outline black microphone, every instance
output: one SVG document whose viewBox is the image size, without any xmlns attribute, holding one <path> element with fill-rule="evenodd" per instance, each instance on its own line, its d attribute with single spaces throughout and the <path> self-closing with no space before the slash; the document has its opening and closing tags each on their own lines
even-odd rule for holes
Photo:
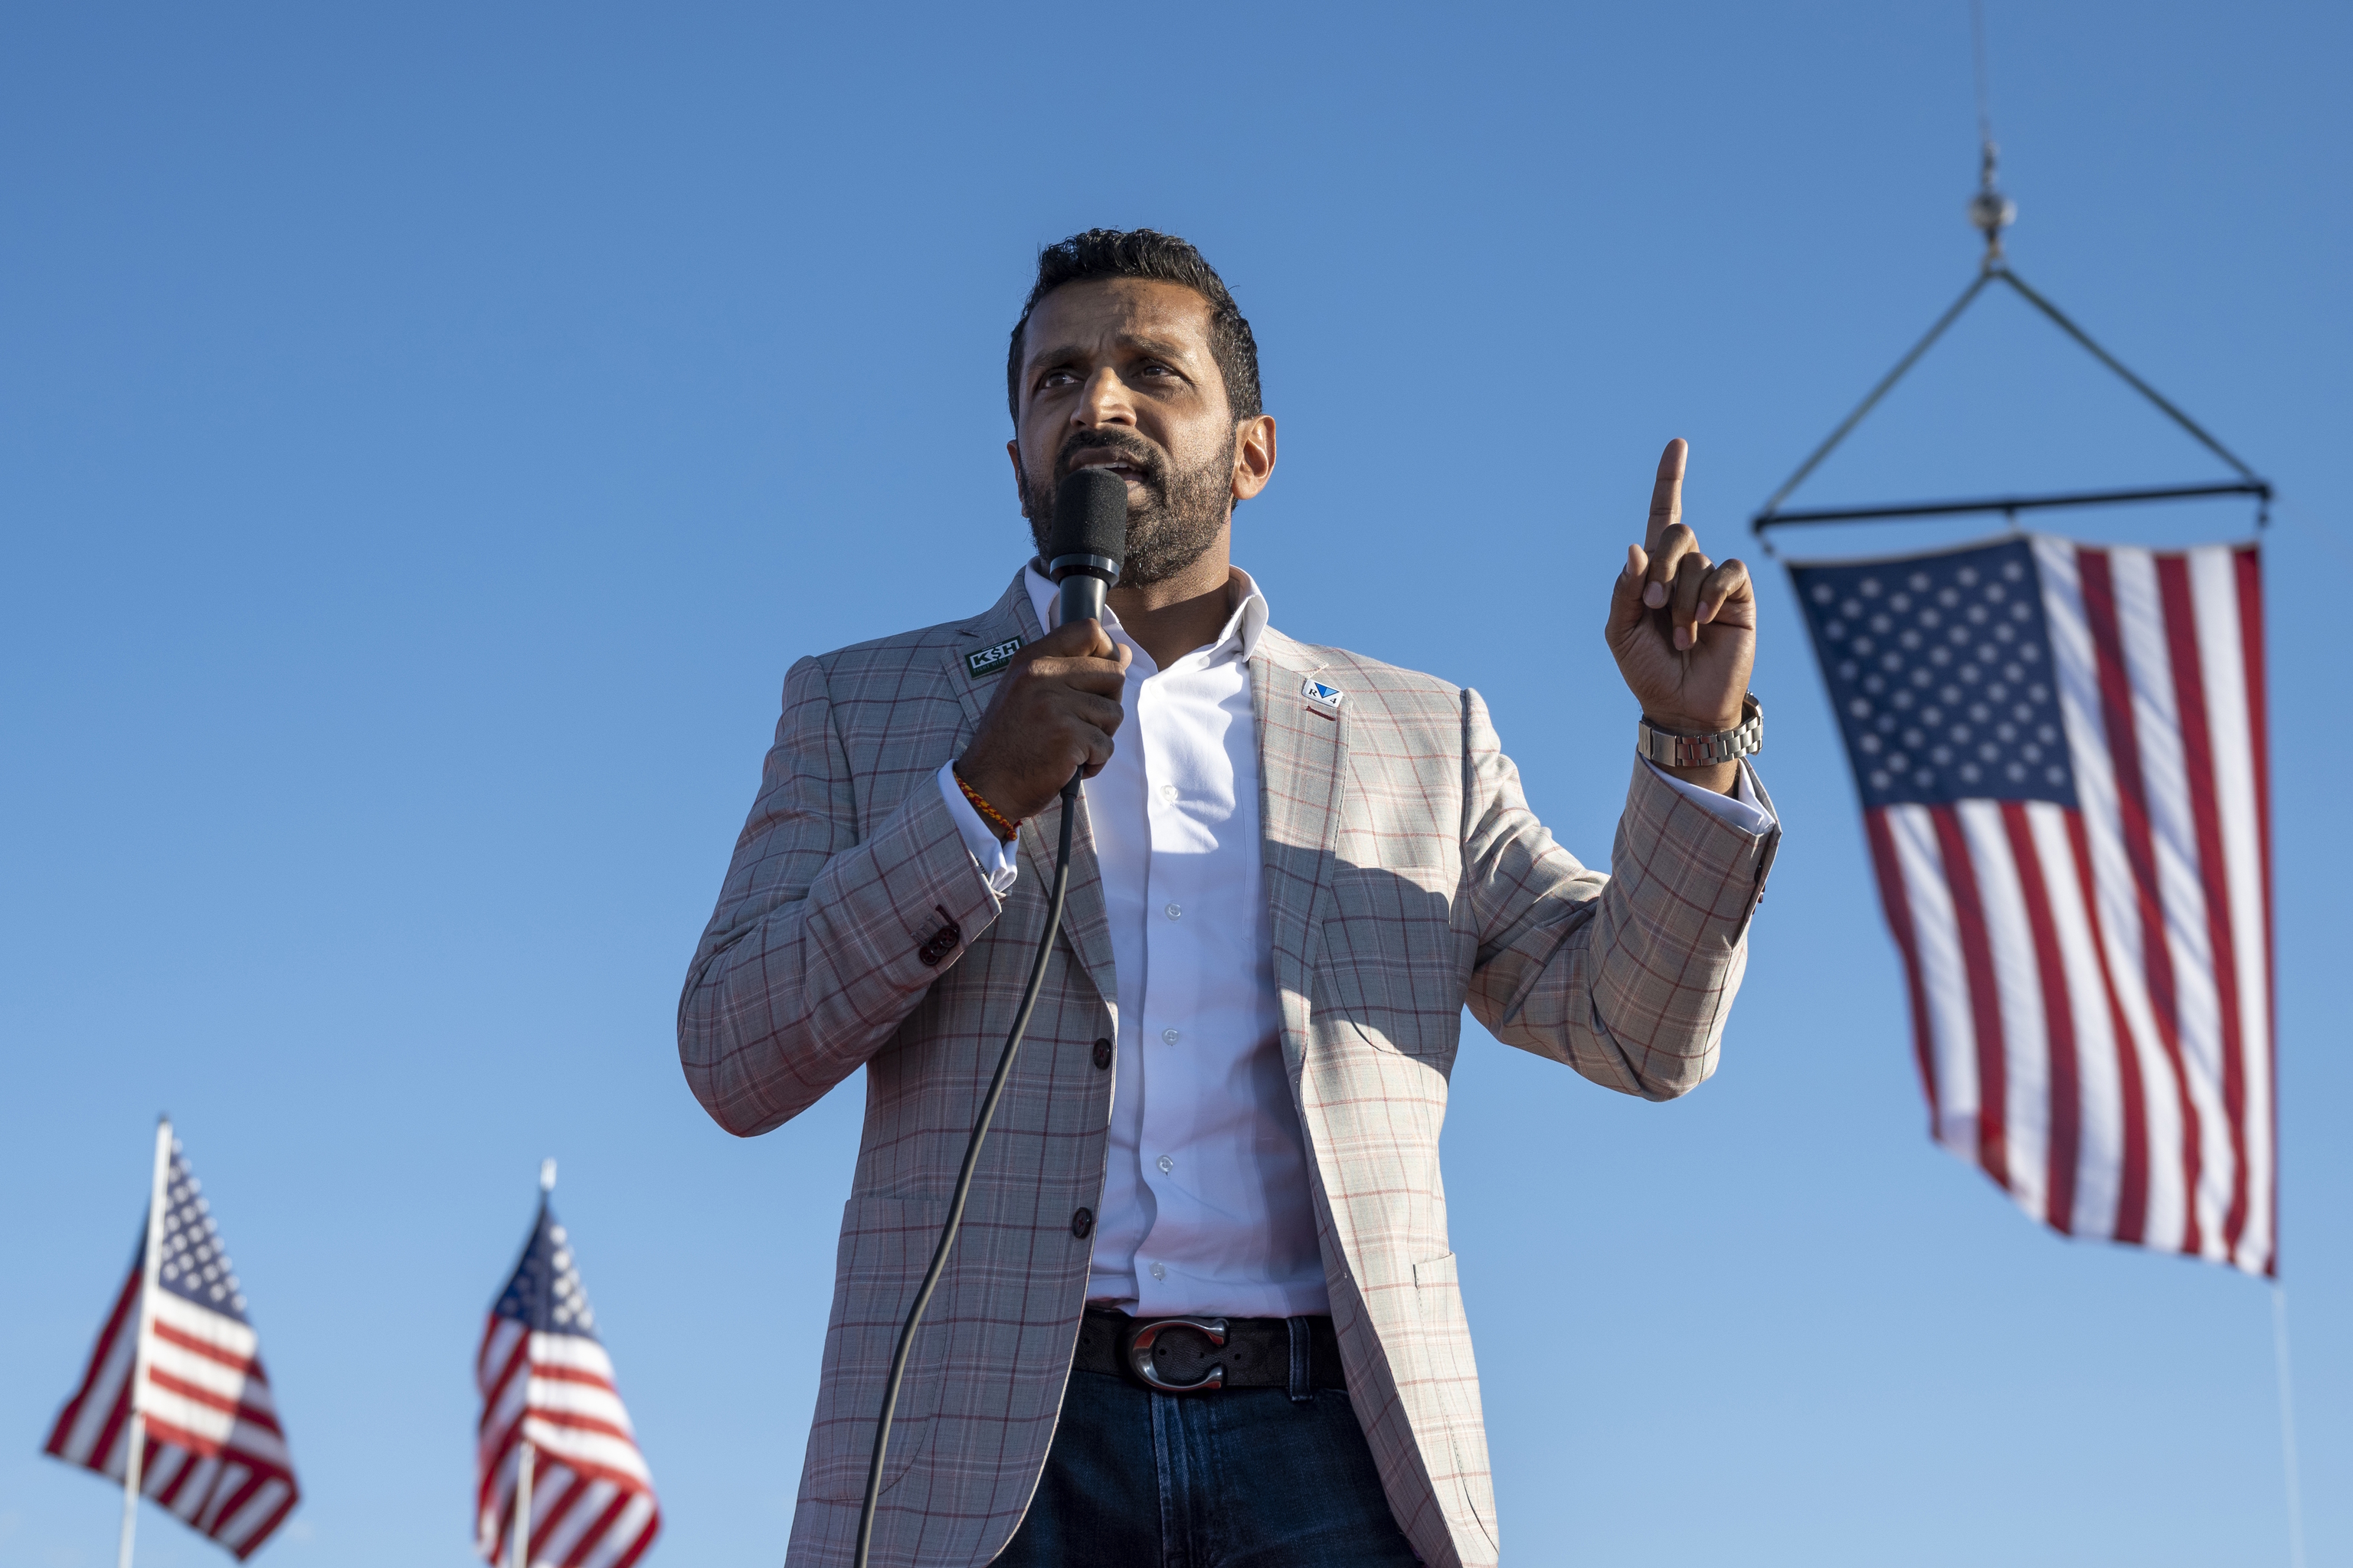
<svg viewBox="0 0 2353 1568">
<path fill-rule="evenodd" d="M 1092 466 L 1075 469 L 1063 479 L 1056 493 L 1053 525 L 1043 553 L 1047 576 L 1060 586 L 1060 623 L 1103 619 L 1106 589 L 1119 578 L 1125 552 L 1127 498 L 1126 482 L 1107 467 Z"/>
</svg>

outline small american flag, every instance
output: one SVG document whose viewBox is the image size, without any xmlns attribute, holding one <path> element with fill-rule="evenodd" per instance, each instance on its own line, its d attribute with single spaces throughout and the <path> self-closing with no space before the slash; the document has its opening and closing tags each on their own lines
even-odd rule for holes
<svg viewBox="0 0 2353 1568">
<path fill-rule="evenodd" d="M 628 1568 L 651 1546 L 661 1522 L 652 1483 L 616 1385 L 611 1360 L 595 1333 L 595 1319 L 569 1240 L 543 1194 L 533 1229 L 513 1274 L 492 1308 L 478 1359 L 477 1380 L 485 1404 L 479 1431 L 478 1545 L 492 1563 L 527 1563 L 530 1568 Z M 512 1550 L 518 1491 L 530 1521 L 527 1554 L 518 1559 Z"/>
<path fill-rule="evenodd" d="M 1903 559 L 1799 566 L 1792 572 L 1850 754 L 1886 915 L 1907 971 L 1915 1044 L 1936 1140 L 1988 1172 L 2026 1211 L 2061 1232 L 2197 1255 L 2263 1276 L 2275 1273 L 2277 1232 L 2270 831 L 2259 556 L 2253 545 L 2161 552 L 2024 536 Z"/>
<path fill-rule="evenodd" d="M 60 1411 L 43 1451 L 122 1483 L 131 1455 L 134 1413 L 144 1429 L 139 1490 L 242 1561 L 266 1542 L 296 1506 L 300 1493 L 243 1297 L 215 1220 L 179 1142 L 167 1128 L 161 1225 L 154 1228 L 156 1289 L 145 1292 L 148 1225 L 78 1387 Z"/>
</svg>

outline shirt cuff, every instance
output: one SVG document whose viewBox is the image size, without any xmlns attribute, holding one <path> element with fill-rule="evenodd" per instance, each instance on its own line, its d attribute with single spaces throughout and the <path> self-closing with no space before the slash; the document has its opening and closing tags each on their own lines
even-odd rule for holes
<svg viewBox="0 0 2353 1568">
<path fill-rule="evenodd" d="M 1646 758 L 1642 760 L 1666 785 L 1694 803 L 1729 824 L 1755 835 L 1762 835 L 1778 825 L 1774 813 L 1764 804 L 1753 782 L 1751 766 L 1745 759 L 1739 762 L 1736 795 L 1726 795 L 1676 779 Z M 979 820 L 957 790 L 958 801 L 976 822 Z M 951 779 L 948 789 L 956 788 Z"/>
<path fill-rule="evenodd" d="M 939 769 L 936 781 L 945 804 L 975 863 L 993 894 L 1003 897 L 1017 881 L 1018 865 L 1013 843 L 997 838 L 963 793 L 950 762 Z"/>
</svg>

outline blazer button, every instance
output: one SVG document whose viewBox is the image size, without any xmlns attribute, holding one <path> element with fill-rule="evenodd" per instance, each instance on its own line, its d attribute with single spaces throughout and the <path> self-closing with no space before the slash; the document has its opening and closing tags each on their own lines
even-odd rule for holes
<svg viewBox="0 0 2353 1568">
<path fill-rule="evenodd" d="M 919 946 L 915 955 L 925 967 L 936 967 L 941 960 L 954 951 L 961 939 L 960 927 L 943 907 L 934 906 L 947 924 Z"/>
<path fill-rule="evenodd" d="M 1094 1216 L 1091 1209 L 1082 1206 L 1074 1213 L 1071 1227 L 1074 1237 L 1084 1239 L 1090 1235 L 1094 1226 Z"/>
<path fill-rule="evenodd" d="M 1108 1037 L 1095 1040 L 1092 1050 L 1093 1065 L 1099 1070 L 1109 1069 L 1113 1060 L 1113 1045 Z"/>
</svg>

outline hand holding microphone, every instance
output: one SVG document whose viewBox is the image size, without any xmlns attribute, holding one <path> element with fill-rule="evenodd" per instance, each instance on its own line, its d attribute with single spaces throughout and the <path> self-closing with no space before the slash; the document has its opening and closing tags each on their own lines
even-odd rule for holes
<svg viewBox="0 0 2353 1568">
<path fill-rule="evenodd" d="M 1119 476 L 1101 467 L 1075 469 L 1060 484 L 1043 563 L 1061 587 L 1061 623 L 1040 640 L 1019 650 L 1000 679 L 976 736 L 957 764 L 963 780 L 1008 818 L 1018 821 L 1040 812 L 1075 777 L 1092 777 L 1109 761 L 1124 712 L 1120 702 L 1130 653 L 1111 640 L 1100 623 L 1104 591 L 1118 577 L 1125 546 L 1126 485 Z"/>
</svg>

